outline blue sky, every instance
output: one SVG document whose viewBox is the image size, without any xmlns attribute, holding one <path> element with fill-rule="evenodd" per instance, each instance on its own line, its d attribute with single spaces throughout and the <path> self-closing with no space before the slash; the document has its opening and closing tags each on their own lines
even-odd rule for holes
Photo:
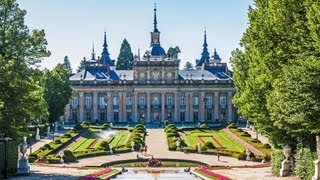
<svg viewBox="0 0 320 180">
<path fill-rule="evenodd" d="M 69 56 L 74 71 L 83 57 L 89 58 L 91 51 L 94 42 L 97 54 L 101 54 L 103 41 L 103 33 L 106 28 L 108 39 L 109 51 L 112 59 L 116 59 L 119 53 L 121 43 L 125 37 L 130 44 L 134 55 L 140 47 L 143 54 L 150 44 L 150 33 L 153 29 L 153 9 L 154 1 L 148 0 L 78 0 L 18 0 L 21 8 L 26 9 L 28 13 L 25 20 L 30 29 L 43 29 L 47 32 L 48 48 L 52 53 L 51 57 L 43 59 L 42 67 L 50 68 L 54 67 L 57 63 L 62 62 L 65 55 Z M 252 6 L 252 0 L 172 0 L 157 0 L 157 6 L 158 28 L 161 33 L 161 41 L 162 47 L 166 50 L 171 46 L 179 46 L 182 52 L 179 56 L 183 65 L 187 60 L 195 64 L 195 59 L 200 58 L 202 50 L 204 26 L 207 28 L 207 38 L 209 51 L 212 55 L 214 47 L 224 62 L 229 62 L 231 51 L 239 46 L 239 42 L 242 35 L 248 25 L 247 10 L 250 4 Z"/>
</svg>

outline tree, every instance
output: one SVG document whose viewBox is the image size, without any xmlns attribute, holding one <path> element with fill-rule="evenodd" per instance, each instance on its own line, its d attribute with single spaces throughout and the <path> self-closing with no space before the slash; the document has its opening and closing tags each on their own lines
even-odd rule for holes
<svg viewBox="0 0 320 180">
<path fill-rule="evenodd" d="M 77 73 L 78 73 L 86 68 L 85 67 L 86 58 L 84 56 L 83 60 L 80 61 L 80 64 L 77 68 Z"/>
<path fill-rule="evenodd" d="M 131 49 L 130 45 L 126 39 L 124 39 L 121 45 L 119 56 L 118 56 L 116 64 L 116 69 L 119 70 L 132 70 L 133 68 L 133 63 L 134 59 L 133 54 L 131 51 Z"/>
<path fill-rule="evenodd" d="M 178 59 L 178 54 L 181 53 L 181 52 L 178 46 L 174 47 L 176 48 L 170 47 L 167 52 L 167 57 L 170 59 Z"/>
<path fill-rule="evenodd" d="M 0 101 L 2 105 L 0 108 L 0 132 L 7 136 L 16 139 L 17 136 L 18 126 L 25 125 L 26 119 L 27 119 L 40 113 L 34 111 L 38 108 L 42 108 L 43 102 L 41 99 L 43 95 L 41 87 L 37 79 L 37 69 L 43 57 L 47 57 L 51 54 L 46 48 L 47 42 L 45 38 L 45 32 L 42 30 L 33 30 L 31 33 L 24 23 L 24 18 L 26 14 L 25 10 L 20 9 L 15 0 L 4 0 L 0 2 L 0 85 Z M 44 112 L 40 112 L 41 115 Z"/>
<path fill-rule="evenodd" d="M 185 64 L 183 69 L 186 70 L 193 70 L 194 69 L 193 64 L 188 61 L 185 63 Z"/>
<path fill-rule="evenodd" d="M 72 74 L 72 70 L 70 60 L 69 62 L 69 58 L 70 57 L 66 56 L 64 58 L 63 66 L 67 69 L 69 74 Z"/>
<path fill-rule="evenodd" d="M 72 94 L 72 89 L 69 80 L 69 76 L 68 72 L 64 67 L 62 64 L 59 64 L 51 71 L 47 69 L 46 68 L 43 80 L 44 93 L 44 97 L 46 101 L 48 106 L 49 118 L 49 122 L 52 123 L 58 120 L 59 117 L 64 114 L 64 110 L 67 104 L 68 104 Z"/>
<path fill-rule="evenodd" d="M 256 124 L 259 130 L 269 136 L 275 146 L 281 146 L 285 143 L 291 142 L 295 144 L 303 139 L 312 142 L 317 131 L 311 128 L 305 128 L 312 126 L 316 120 L 311 120 L 312 118 L 317 119 L 319 101 L 315 104 L 308 98 L 302 95 L 311 96 L 316 95 L 316 88 L 310 86 L 306 81 L 305 77 L 315 78 L 309 81 L 315 83 L 320 80 L 320 76 L 312 76 L 317 73 L 317 69 L 309 64 L 309 61 L 315 64 L 320 57 L 319 44 L 319 34 L 320 30 L 319 21 L 319 0 L 314 1 L 306 0 L 298 2 L 291 0 L 286 1 L 278 0 L 267 1 L 261 0 L 254 0 L 255 8 L 249 7 L 249 25 L 241 40 L 241 44 L 242 48 L 233 51 L 231 60 L 233 64 L 234 76 L 233 78 L 237 91 L 233 101 L 238 108 L 240 114 Z M 310 105 L 315 108 L 311 111 L 306 111 L 300 107 Z M 309 88 L 304 94 L 299 88 L 304 89 Z M 303 77 L 297 77 L 293 74 L 299 74 Z M 293 94 L 298 95 L 294 98 L 290 99 Z M 304 142 L 306 145 L 311 143 Z M 294 81 L 296 85 L 291 84 Z"/>
</svg>

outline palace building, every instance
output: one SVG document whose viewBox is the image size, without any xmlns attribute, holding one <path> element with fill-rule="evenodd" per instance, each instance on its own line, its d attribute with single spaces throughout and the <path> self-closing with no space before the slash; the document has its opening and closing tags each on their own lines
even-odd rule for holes
<svg viewBox="0 0 320 180">
<path fill-rule="evenodd" d="M 65 119 L 75 123 L 84 121 L 91 122 L 134 123 L 145 121 L 148 123 L 158 123 L 168 120 L 175 123 L 200 122 L 214 123 L 229 122 L 234 120 L 237 116 L 236 110 L 232 104 L 232 98 L 235 92 L 235 88 L 232 79 L 232 71 L 228 70 L 227 64 L 222 62 L 215 49 L 212 57 L 208 51 L 208 46 L 205 31 L 204 38 L 203 51 L 199 60 L 196 60 L 196 70 L 179 70 L 179 60 L 175 58 L 167 58 L 165 50 L 161 47 L 160 38 L 160 32 L 157 27 L 156 7 L 154 10 L 154 28 L 151 34 L 151 43 L 149 48 L 140 59 L 140 55 L 136 56 L 133 65 L 133 70 L 115 70 L 115 60 L 111 60 L 108 50 L 106 31 L 104 37 L 103 50 L 100 57 L 97 58 L 93 50 L 91 60 L 86 60 L 85 65 L 85 69 L 78 73 L 71 76 L 70 81 L 73 88 L 72 98 L 65 111 Z"/>
</svg>

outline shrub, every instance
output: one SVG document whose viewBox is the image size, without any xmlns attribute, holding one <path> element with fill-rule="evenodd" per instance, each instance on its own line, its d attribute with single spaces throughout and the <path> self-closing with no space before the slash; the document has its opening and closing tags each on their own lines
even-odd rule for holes
<svg viewBox="0 0 320 180">
<path fill-rule="evenodd" d="M 141 128 L 145 129 L 143 125 L 141 124 L 137 124 L 134 128 L 134 129 Z"/>
<path fill-rule="evenodd" d="M 245 132 L 241 129 L 236 129 L 236 132 Z M 231 127 L 231 129 L 232 129 L 232 128 Z"/>
<path fill-rule="evenodd" d="M 247 153 L 242 152 L 244 153 L 240 153 L 238 156 L 238 160 L 246 160 L 247 155 L 245 154 Z"/>
<path fill-rule="evenodd" d="M 204 149 L 215 149 L 215 147 L 213 143 L 211 142 L 207 142 L 202 146 L 206 148 Z"/>
<path fill-rule="evenodd" d="M 267 143 L 263 145 L 263 148 L 267 149 L 271 149 L 271 146 Z"/>
<path fill-rule="evenodd" d="M 312 179 L 315 170 L 313 161 L 316 159 L 317 159 L 317 157 L 316 153 L 312 152 L 311 152 L 309 148 L 299 148 L 296 155 L 296 165 L 295 170 L 296 174 L 300 176 L 301 179 Z"/>
<path fill-rule="evenodd" d="M 177 133 L 177 130 L 173 129 L 169 129 L 165 132 L 168 133 Z"/>
<path fill-rule="evenodd" d="M 81 123 L 81 126 L 85 128 L 87 128 L 91 125 L 87 122 L 85 121 Z"/>
<path fill-rule="evenodd" d="M 63 155 L 64 162 L 73 162 L 77 161 L 77 159 L 73 153 L 72 151 L 68 150 L 64 150 L 64 157 Z"/>
<path fill-rule="evenodd" d="M 253 139 L 252 141 L 251 139 L 251 142 L 256 143 L 261 143 L 261 141 L 257 139 Z"/>
<path fill-rule="evenodd" d="M 72 137 L 71 134 L 67 133 L 61 136 L 64 138 L 71 138 Z"/>
<path fill-rule="evenodd" d="M 30 163 L 33 163 L 37 158 L 38 160 L 38 155 L 34 153 L 33 153 L 29 154 L 29 155 L 28 159 Z"/>
<path fill-rule="evenodd" d="M 273 151 L 271 159 L 272 159 L 272 173 L 276 175 L 279 175 L 281 167 L 281 163 L 284 159 L 284 158 L 282 150 L 277 150 Z"/>
<path fill-rule="evenodd" d="M 232 129 L 237 129 L 237 126 L 233 123 L 232 123 L 228 125 L 227 128 Z"/>
<path fill-rule="evenodd" d="M 169 123 L 169 121 L 167 120 L 164 121 L 164 126 L 166 127 Z"/>
<path fill-rule="evenodd" d="M 51 148 L 50 144 L 45 144 L 43 147 L 47 149 L 51 149 Z"/>
<path fill-rule="evenodd" d="M 73 127 L 75 128 L 71 130 L 74 132 L 76 132 L 78 130 L 82 130 L 84 128 L 80 125 L 82 124 L 77 124 L 77 125 Z"/>
<path fill-rule="evenodd" d="M 174 124 L 170 124 L 165 127 L 165 131 L 170 128 L 177 129 L 175 125 Z"/>
<path fill-rule="evenodd" d="M 57 139 L 53 142 L 56 144 L 61 144 L 62 143 L 60 139 Z"/>
<path fill-rule="evenodd" d="M 106 123 L 102 125 L 102 129 L 104 130 L 110 128 L 110 125 L 107 123 Z"/>
<path fill-rule="evenodd" d="M 109 150 L 109 143 L 106 141 L 102 141 L 99 146 L 104 149 Z"/>
<path fill-rule="evenodd" d="M 251 137 L 251 136 L 248 132 L 244 132 L 240 135 L 246 137 Z"/>
<path fill-rule="evenodd" d="M 179 135 L 176 131 L 175 133 L 167 133 L 167 137 L 179 137 Z"/>
<path fill-rule="evenodd" d="M 205 123 L 204 123 L 200 125 L 200 128 L 209 128 L 209 126 Z"/>
</svg>

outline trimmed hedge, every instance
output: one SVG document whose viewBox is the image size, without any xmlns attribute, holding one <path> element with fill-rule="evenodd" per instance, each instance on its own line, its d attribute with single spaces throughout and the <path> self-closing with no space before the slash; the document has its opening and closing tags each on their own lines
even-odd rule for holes
<svg viewBox="0 0 320 180">
<path fill-rule="evenodd" d="M 72 151 L 68 150 L 64 150 L 64 157 L 63 155 L 64 162 L 73 162 L 77 161 L 77 157 L 74 155 Z"/>
<path fill-rule="evenodd" d="M 204 123 L 199 126 L 201 128 L 211 128 L 205 123 Z"/>
<path fill-rule="evenodd" d="M 280 149 L 273 151 L 271 158 L 272 159 L 272 163 L 271 168 L 273 169 L 271 169 L 273 174 L 278 175 L 279 175 L 281 167 L 281 163 L 285 158 L 283 154 L 282 150 L 278 150 Z"/>
<path fill-rule="evenodd" d="M 233 123 L 230 124 L 226 127 L 229 129 L 237 129 L 237 126 Z"/>
</svg>

